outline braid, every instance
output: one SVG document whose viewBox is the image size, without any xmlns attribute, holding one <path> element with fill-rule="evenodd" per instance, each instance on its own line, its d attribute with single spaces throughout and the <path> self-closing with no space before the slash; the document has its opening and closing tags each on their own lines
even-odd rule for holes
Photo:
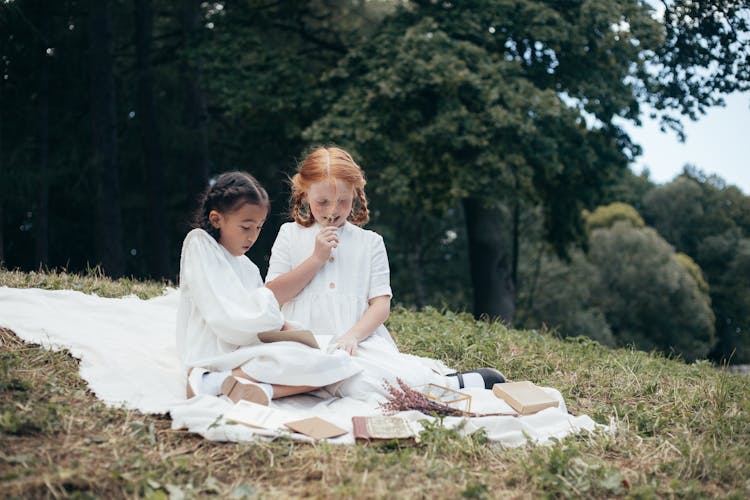
<svg viewBox="0 0 750 500">
<path fill-rule="evenodd" d="M 292 197 L 291 217 L 299 224 L 304 227 L 311 227 L 314 223 L 314 219 L 310 211 L 309 206 L 305 207 L 304 200 L 304 194 L 300 192 L 293 192 Z"/>
<path fill-rule="evenodd" d="M 208 215 L 215 203 L 216 192 L 211 185 L 199 196 L 199 207 L 196 212 L 192 226 L 194 228 L 200 228 L 207 232 L 213 237 L 218 240 L 219 236 L 219 231 L 210 223 Z"/>
<path fill-rule="evenodd" d="M 365 225 L 369 220 L 369 212 L 367 200 L 363 188 L 357 187 L 355 190 L 355 196 L 352 213 L 348 218 L 350 222 L 356 225 L 361 226 Z"/>
<path fill-rule="evenodd" d="M 266 191 L 254 177 L 248 174 L 250 184 L 255 194 L 255 199 L 257 199 L 259 203 L 256 203 L 264 207 L 268 210 L 270 210 L 270 202 L 269 197 Z"/>
</svg>

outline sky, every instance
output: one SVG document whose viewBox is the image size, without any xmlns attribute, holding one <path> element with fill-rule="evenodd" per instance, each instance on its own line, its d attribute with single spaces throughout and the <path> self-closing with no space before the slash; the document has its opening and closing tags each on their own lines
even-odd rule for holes
<svg viewBox="0 0 750 500">
<path fill-rule="evenodd" d="M 711 108 L 695 122 L 686 117 L 682 120 L 687 138 L 684 143 L 680 143 L 673 131 L 661 132 L 656 121 L 643 116 L 641 128 L 631 124 L 625 124 L 625 129 L 634 141 L 642 146 L 643 154 L 630 166 L 634 172 L 639 173 L 645 168 L 649 168 L 651 181 L 658 183 L 669 182 L 682 171 L 684 165 L 690 163 L 708 174 L 716 174 L 724 179 L 727 183 L 738 186 L 746 195 L 750 195 L 750 93 L 735 93 L 725 98 L 726 106 Z"/>
</svg>

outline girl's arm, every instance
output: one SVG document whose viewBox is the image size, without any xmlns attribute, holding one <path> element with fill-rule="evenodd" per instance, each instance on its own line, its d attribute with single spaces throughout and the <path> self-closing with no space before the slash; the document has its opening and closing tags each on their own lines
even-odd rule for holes
<svg viewBox="0 0 750 500">
<path fill-rule="evenodd" d="M 277 330 L 285 323 L 274 295 L 261 286 L 252 290 L 246 289 L 236 273 L 219 249 L 217 244 L 206 232 L 199 230 L 193 230 L 188 234 L 183 245 L 180 269 L 181 288 L 185 287 L 189 291 L 201 318 L 218 338 L 225 342 L 236 345 L 248 345 L 259 344 L 257 333 Z"/>
<path fill-rule="evenodd" d="M 358 343 L 373 334 L 377 328 L 381 326 L 388 318 L 390 313 L 390 295 L 384 295 L 370 299 L 368 308 L 359 320 L 343 335 L 336 341 L 337 347 L 347 352 L 351 355 L 356 355 Z"/>
<path fill-rule="evenodd" d="M 326 259 L 321 260 L 313 255 L 301 263 L 299 266 L 267 283 L 266 287 L 272 291 L 281 306 L 293 298 L 310 282 L 317 272 L 325 263 Z"/>
<path fill-rule="evenodd" d="M 317 272 L 327 261 L 331 253 L 331 249 L 338 245 L 338 235 L 336 231 L 337 227 L 326 227 L 320 231 L 316 237 L 314 253 L 298 266 L 288 272 L 281 275 L 266 284 L 266 287 L 272 291 L 281 306 L 296 296 L 313 278 Z"/>
</svg>

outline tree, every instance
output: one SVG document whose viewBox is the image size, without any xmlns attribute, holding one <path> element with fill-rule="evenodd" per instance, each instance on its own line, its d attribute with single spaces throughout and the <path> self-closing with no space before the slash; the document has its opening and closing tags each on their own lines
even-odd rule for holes
<svg viewBox="0 0 750 500">
<path fill-rule="evenodd" d="M 206 187 L 212 170 L 207 131 L 209 115 L 204 94 L 202 81 L 203 61 L 196 49 L 202 38 L 201 32 L 203 13 L 200 0 L 187 0 L 182 4 L 181 18 L 182 38 L 183 46 L 182 69 L 184 80 L 186 84 L 186 110 L 188 125 L 188 133 L 186 139 L 184 160 L 190 176 L 189 189 L 189 199 L 195 199 Z"/>
<path fill-rule="evenodd" d="M 46 2 L 42 2 L 38 10 L 41 14 L 39 22 L 40 32 L 35 51 L 38 68 L 37 89 L 37 117 L 38 121 L 37 132 L 38 165 L 37 174 L 37 195 L 34 213 L 35 257 L 40 266 L 46 267 L 49 262 L 49 154 L 50 145 L 49 130 L 49 108 L 50 50 L 50 13 Z"/>
<path fill-rule="evenodd" d="M 633 207 L 620 203 L 600 207 L 585 217 L 590 231 L 587 254 L 576 248 L 570 251 L 570 259 L 565 261 L 548 252 L 543 257 L 533 300 L 522 301 L 521 317 L 526 327 L 536 327 L 540 322 L 555 327 L 565 336 L 585 335 L 607 345 L 633 345 L 640 349 L 655 350 L 679 355 L 688 360 L 705 358 L 714 344 L 714 318 L 708 286 L 699 267 L 686 255 L 677 253 L 653 228 L 645 227 L 642 220 Z M 529 290 L 523 290 L 522 298 L 528 299 Z M 523 271 L 527 274 L 532 271 L 525 264 Z"/>
<path fill-rule="evenodd" d="M 674 250 L 651 228 L 636 229 L 626 221 L 615 222 L 611 229 L 598 229 L 593 231 L 590 240 L 590 260 L 598 267 L 600 280 L 594 282 L 592 292 L 605 316 L 613 334 L 621 344 L 635 344 L 638 348 L 647 350 L 656 349 L 679 354 L 688 360 L 705 358 L 714 344 L 714 318 L 709 297 L 701 291 L 698 284 L 690 273 L 675 257 Z"/>
<path fill-rule="evenodd" d="M 10 185 L 9 180 L 6 176 L 4 156 L 5 152 L 4 147 L 4 111 L 5 103 L 4 99 L 5 95 L 6 79 L 7 71 L 3 63 L 0 73 L 0 179 L 3 185 Z M 5 220 L 4 208 L 6 203 L 6 194 L 0 191 L 0 269 L 5 264 L 5 247 L 4 236 L 5 232 L 4 228 Z M 1 53 L 5 64 L 6 58 L 6 41 L 4 36 L 0 40 L 0 55 Z"/>
<path fill-rule="evenodd" d="M 470 280 L 466 256 L 464 215 L 460 209 L 448 210 L 444 216 L 440 217 L 417 213 L 399 218 L 389 215 L 376 201 L 370 225 L 382 235 L 388 246 L 388 256 L 391 272 L 391 286 L 395 293 L 394 298 L 398 302 L 415 306 L 419 308 L 429 305 L 436 307 L 446 307 L 454 311 L 469 309 L 472 302 Z"/>
<path fill-rule="evenodd" d="M 684 135 L 679 119 L 670 115 L 668 111 L 676 111 L 694 120 L 710 106 L 723 104 L 722 95 L 750 89 L 750 73 L 747 68 L 750 57 L 750 19 L 748 15 L 750 4 L 747 0 L 662 0 L 663 13 L 664 41 L 658 48 L 654 55 L 651 68 L 656 70 L 653 74 L 643 75 L 644 89 L 641 97 L 656 110 L 654 114 L 661 113 L 663 126 L 675 129 L 682 139 Z"/>
<path fill-rule="evenodd" d="M 513 319 L 517 281 L 518 218 L 522 209 L 538 203 L 544 208 L 546 237 L 561 253 L 569 242 L 582 239 L 581 208 L 595 205 L 602 191 L 640 150 L 612 120 L 616 117 L 638 120 L 640 102 L 648 102 L 659 109 L 678 109 L 686 113 L 717 101 L 718 81 L 732 72 L 713 73 L 697 87 L 692 79 L 701 65 L 710 65 L 714 57 L 741 62 L 722 49 L 735 42 L 746 48 L 742 38 L 689 37 L 694 19 L 687 2 L 677 2 L 667 17 L 668 30 L 655 19 L 647 2 L 599 0 L 559 3 L 528 0 L 520 2 L 432 2 L 424 0 L 406 3 L 363 45 L 351 51 L 327 77 L 329 112 L 309 129 L 306 136 L 317 141 L 337 141 L 355 150 L 365 163 L 373 165 L 376 181 L 391 204 L 401 210 L 441 214 L 460 203 L 465 211 L 476 313 Z M 683 56 L 672 59 L 664 46 L 681 49 Z M 700 16 L 701 21 L 710 33 L 711 16 Z M 732 18 L 732 26 L 746 33 L 746 26 Z M 741 67 L 731 75 L 748 80 Z"/>
<path fill-rule="evenodd" d="M 391 8 L 388 2 L 370 2 L 343 0 L 315 0 L 308 2 L 226 2 L 220 11 L 209 6 L 203 12 L 203 26 L 212 26 L 202 30 L 199 43 L 188 54 L 202 61 L 202 82 L 211 119 L 208 131 L 213 165 L 216 172 L 238 167 L 254 174 L 268 190 L 273 206 L 264 230 L 249 254 L 264 272 L 272 243 L 279 225 L 288 219 L 288 175 L 296 168 L 295 162 L 310 145 L 301 132 L 323 112 L 320 96 L 321 75 L 333 68 L 349 49 L 367 38 Z"/>
<path fill-rule="evenodd" d="M 579 211 L 594 202 L 601 187 L 626 165 L 627 137 L 610 123 L 615 114 L 631 115 L 637 106 L 631 88 L 622 83 L 641 52 L 630 41 L 640 39 L 644 50 L 658 40 L 658 26 L 641 5 L 610 5 L 605 2 L 556 8 L 541 2 L 528 1 L 514 4 L 490 2 L 463 4 L 416 2 L 401 10 L 366 45 L 352 51 L 329 76 L 327 84 L 330 89 L 328 113 L 309 129 L 306 136 L 317 141 L 335 141 L 354 149 L 377 183 L 379 196 L 400 211 L 439 215 L 461 203 L 465 215 L 476 313 L 513 319 L 517 281 L 518 218 L 522 207 L 542 203 L 547 237 L 560 251 L 583 234 Z M 631 22 L 632 34 L 613 33 L 610 25 L 625 15 Z M 600 116 L 601 127 L 587 129 L 581 115 L 581 108 Z M 565 92 L 583 102 L 580 108 L 568 106 L 560 95 Z"/>
<path fill-rule="evenodd" d="M 525 286 L 519 290 L 519 308 L 517 322 L 521 327 L 536 328 L 542 324 L 557 330 L 563 336 L 584 336 L 595 340 L 604 345 L 616 347 L 618 343 L 603 312 L 599 306 L 599 299 L 593 296 L 592 283 L 599 279 L 599 269 L 587 259 L 582 251 L 575 249 L 570 251 L 568 260 L 563 260 L 552 252 L 546 252 L 541 255 L 538 263 L 524 261 L 521 267 L 521 275 L 526 278 L 523 282 Z M 534 264 L 539 267 L 534 269 L 530 264 Z"/>
<path fill-rule="evenodd" d="M 637 228 L 643 228 L 645 224 L 643 219 L 635 208 L 625 203 L 619 202 L 615 202 L 608 205 L 598 207 L 593 213 L 584 210 L 584 217 L 586 220 L 586 226 L 589 232 L 599 228 L 608 228 L 614 225 L 615 222 L 624 221 Z"/>
<path fill-rule="evenodd" d="M 661 235 L 680 250 L 690 255 L 696 255 L 698 243 L 717 229 L 721 232 L 727 228 L 728 219 L 718 228 L 712 228 L 705 219 L 706 211 L 708 207 L 704 207 L 703 191 L 698 183 L 686 177 L 679 177 L 672 182 L 653 189 L 647 193 L 643 200 L 643 211 L 650 224 L 654 226 Z"/>
<path fill-rule="evenodd" d="M 122 244 L 122 220 L 120 202 L 120 172 L 117 157 L 116 103 L 115 96 L 114 65 L 114 44 L 112 18 L 112 0 L 92 1 L 89 22 L 90 46 L 90 71 L 93 162 L 96 168 L 96 178 L 97 182 L 96 199 L 97 255 L 106 272 L 113 277 L 121 276 L 124 271 L 124 264 Z"/>
<path fill-rule="evenodd" d="M 646 221 L 657 229 L 677 250 L 690 256 L 702 270 L 709 285 L 713 308 L 716 318 L 715 327 L 718 341 L 710 357 L 717 361 L 747 362 L 750 358 L 750 342 L 747 337 L 750 326 L 750 283 L 742 272 L 747 269 L 746 250 L 750 240 L 750 198 L 733 186 L 727 186 L 723 180 L 714 176 L 708 176 L 691 167 L 687 167 L 681 176 L 666 185 L 654 187 L 644 198 L 643 211 Z"/>
<path fill-rule="evenodd" d="M 168 252 L 168 234 L 166 224 L 166 191 L 164 159 L 161 144 L 161 133 L 159 125 L 154 92 L 154 78 L 152 64 L 153 10 L 151 0 L 134 0 L 134 23 L 135 27 L 134 40 L 136 52 L 136 63 L 138 75 L 137 108 L 136 116 L 140 123 L 140 130 L 143 159 L 145 165 L 149 212 L 148 231 L 150 261 L 149 270 L 152 276 L 171 276 Z"/>
<path fill-rule="evenodd" d="M 616 202 L 622 202 L 631 205 L 637 210 L 641 210 L 643 197 L 656 185 L 650 179 L 650 173 L 647 169 L 639 174 L 635 174 L 631 169 L 625 169 L 620 176 L 616 176 L 612 183 L 605 186 L 603 195 L 601 201 L 604 205 Z"/>
</svg>

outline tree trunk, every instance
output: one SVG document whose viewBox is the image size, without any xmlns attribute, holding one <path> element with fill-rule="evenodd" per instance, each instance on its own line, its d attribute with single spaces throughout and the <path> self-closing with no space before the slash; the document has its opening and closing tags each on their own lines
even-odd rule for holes
<svg viewBox="0 0 750 500">
<path fill-rule="evenodd" d="M 149 270 L 152 276 L 159 277 L 170 276 L 166 222 L 164 166 L 154 93 L 154 80 L 151 60 L 153 16 L 151 0 L 135 0 L 135 34 L 136 62 L 138 79 L 137 88 L 137 112 L 136 116 L 140 126 L 142 151 L 146 176 L 149 211 L 149 219 L 147 225 L 147 231 L 150 248 L 148 249 L 149 261 Z"/>
<path fill-rule="evenodd" d="M 37 46 L 38 67 L 37 90 L 38 133 L 37 137 L 38 159 L 38 168 L 36 180 L 36 202 L 33 212 L 33 226 L 35 242 L 35 256 L 38 267 L 44 268 L 48 267 L 49 257 L 49 119 L 49 77 L 50 55 L 46 53 L 49 37 L 49 8 L 40 7 L 41 17 L 39 24 L 42 39 Z"/>
<path fill-rule="evenodd" d="M 124 264 L 122 248 L 122 225 L 119 186 L 119 171 L 117 159 L 116 112 L 113 47 L 112 0 L 96 0 L 91 2 L 91 9 L 89 21 L 90 51 L 90 70 L 93 161 L 97 187 L 96 198 L 96 242 L 97 256 L 105 271 L 112 277 L 120 277 L 124 271 Z"/>
<path fill-rule="evenodd" d="M 189 191 L 189 201 L 194 203 L 198 196 L 205 188 L 211 172 L 211 165 L 208 144 L 207 126 L 208 118 L 207 106 L 201 86 L 201 79 L 202 63 L 201 58 L 194 53 L 197 43 L 198 31 L 201 27 L 202 15 L 200 4 L 201 0 L 186 0 L 183 5 L 182 18 L 183 41 L 186 54 L 183 62 L 182 69 L 187 86 L 187 100 L 186 107 L 188 118 L 188 135 L 186 145 L 186 159 L 190 182 Z"/>
<path fill-rule="evenodd" d="M 4 92 L 5 80 L 3 77 L 5 70 L 4 67 L 0 73 L 0 178 L 7 187 L 4 170 L 3 129 L 4 125 L 3 120 L 3 110 L 5 105 L 4 98 Z M 4 190 L 0 190 L 0 268 L 4 266 L 4 212 L 5 198 L 7 195 Z M 5 48 L 0 44 L 1 49 Z M 3 49 L 0 53 L 5 53 Z"/>
<path fill-rule="evenodd" d="M 415 292 L 415 304 L 418 309 L 422 309 L 425 305 L 426 301 L 426 295 L 424 283 L 423 256 L 422 236 L 421 231 L 423 224 L 417 223 L 412 227 L 414 239 L 413 252 L 410 252 Z"/>
<path fill-rule="evenodd" d="M 4 211 L 3 212 L 4 204 L 4 200 L 0 197 L 0 268 L 4 267 L 5 262 L 4 261 Z M 0 165 L 0 173 L 2 169 Z M 1 155 L 1 149 L 0 151 L 0 157 Z"/>
<path fill-rule="evenodd" d="M 515 310 L 516 285 L 513 279 L 513 215 L 507 207 L 498 209 L 485 207 L 479 200 L 468 198 L 463 202 L 466 221 L 471 275 L 474 292 L 474 313 L 475 317 L 486 316 L 492 318 L 501 318 L 509 324 L 512 322 Z"/>
</svg>

